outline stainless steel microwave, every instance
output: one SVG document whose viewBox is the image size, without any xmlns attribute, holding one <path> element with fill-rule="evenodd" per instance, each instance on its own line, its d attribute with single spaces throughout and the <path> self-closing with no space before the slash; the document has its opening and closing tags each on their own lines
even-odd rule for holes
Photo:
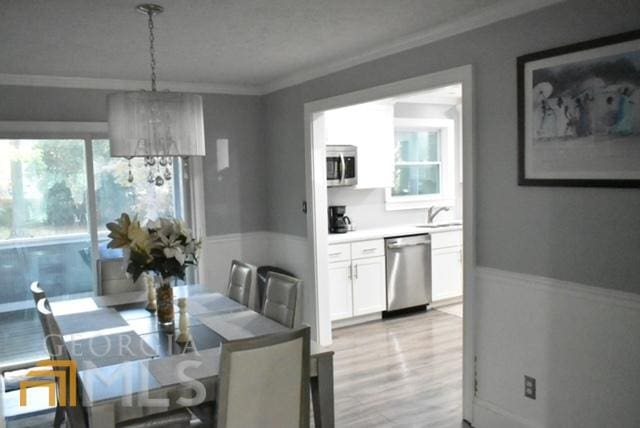
<svg viewBox="0 0 640 428">
<path fill-rule="evenodd" d="M 357 147 L 349 145 L 326 145 L 326 163 L 327 185 L 331 187 L 336 186 L 352 186 L 357 184 Z"/>
</svg>

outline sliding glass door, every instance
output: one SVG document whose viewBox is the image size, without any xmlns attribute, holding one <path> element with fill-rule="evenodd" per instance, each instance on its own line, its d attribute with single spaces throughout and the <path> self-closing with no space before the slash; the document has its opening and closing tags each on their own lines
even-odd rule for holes
<svg viewBox="0 0 640 428">
<path fill-rule="evenodd" d="M 148 182 L 142 159 L 135 159 L 130 163 L 134 181 L 129 181 L 129 164 L 127 160 L 109 157 L 109 144 L 107 140 L 83 139 L 0 139 L 0 256 L 0 334 L 0 367 L 45 357 L 40 330 L 28 284 L 37 280 L 52 300 L 81 297 L 93 294 L 96 288 L 95 261 L 99 258 L 119 257 L 120 253 L 106 248 L 107 236 L 106 223 L 115 219 L 123 212 L 137 214 L 143 219 L 154 219 L 160 216 L 182 216 L 181 185 L 179 162 L 169 167 L 174 179 L 159 187 Z"/>
</svg>

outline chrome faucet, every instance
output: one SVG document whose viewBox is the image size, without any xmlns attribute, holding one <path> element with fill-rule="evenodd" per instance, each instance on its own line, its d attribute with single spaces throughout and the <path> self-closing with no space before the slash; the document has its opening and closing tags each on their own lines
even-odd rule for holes
<svg viewBox="0 0 640 428">
<path fill-rule="evenodd" d="M 432 224 L 435 218 L 440 212 L 445 211 L 449 211 L 451 207 L 438 207 L 432 206 L 428 208 L 427 215 L 427 224 Z"/>
</svg>

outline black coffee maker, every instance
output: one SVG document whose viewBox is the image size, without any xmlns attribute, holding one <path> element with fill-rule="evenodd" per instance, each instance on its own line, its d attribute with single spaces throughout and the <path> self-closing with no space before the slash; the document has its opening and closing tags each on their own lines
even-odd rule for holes
<svg viewBox="0 0 640 428">
<path fill-rule="evenodd" d="M 351 222 L 348 216 L 345 215 L 346 210 L 346 206 L 329 206 L 328 210 L 329 230 L 330 233 L 344 233 L 348 232 Z"/>
</svg>

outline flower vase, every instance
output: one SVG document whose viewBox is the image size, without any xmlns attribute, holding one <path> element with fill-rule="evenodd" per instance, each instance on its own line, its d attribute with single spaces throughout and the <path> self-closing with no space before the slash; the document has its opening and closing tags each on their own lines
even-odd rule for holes
<svg viewBox="0 0 640 428">
<path fill-rule="evenodd" d="M 175 282 L 174 276 L 164 277 L 159 276 L 159 280 L 160 284 L 157 290 L 156 296 L 157 306 L 157 313 L 158 323 L 164 326 L 173 325 L 174 321 L 173 285 Z"/>
</svg>

